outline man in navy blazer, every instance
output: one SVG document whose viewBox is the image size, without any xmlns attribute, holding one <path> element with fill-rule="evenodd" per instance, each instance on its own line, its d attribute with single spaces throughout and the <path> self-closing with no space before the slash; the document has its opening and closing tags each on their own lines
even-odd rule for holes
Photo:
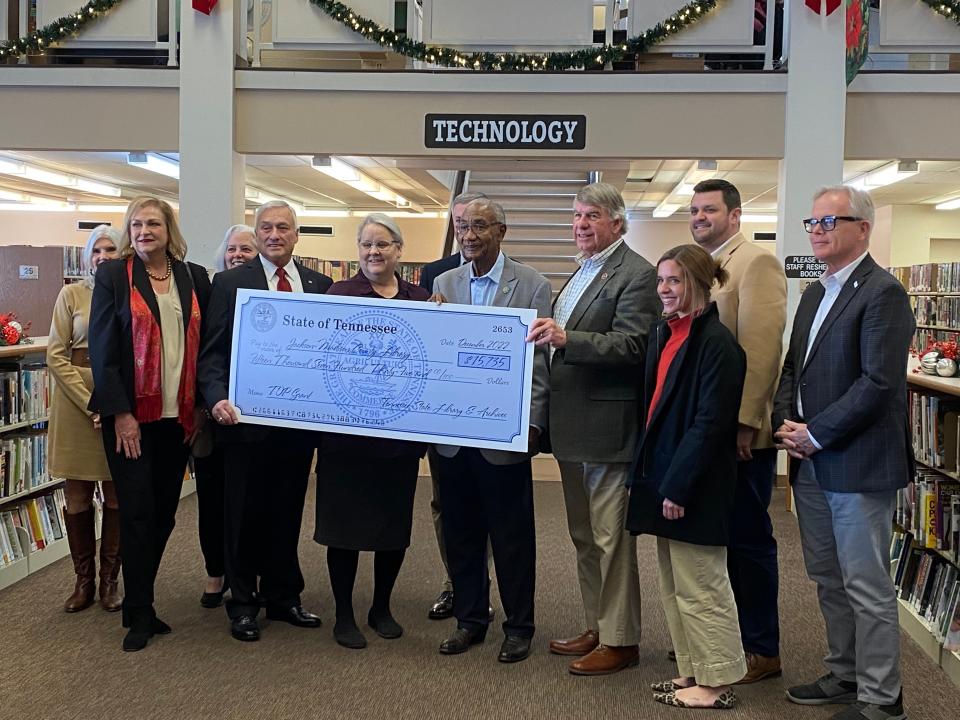
<svg viewBox="0 0 960 720">
<path fill-rule="evenodd" d="M 851 704 L 832 717 L 838 720 L 904 718 L 899 661 L 900 643 L 897 604 L 889 567 L 889 550 L 897 491 L 912 478 L 913 463 L 906 402 L 907 357 L 915 323 L 904 287 L 872 259 L 868 249 L 875 209 L 868 193 L 844 186 L 821 189 L 814 197 L 812 217 L 804 221 L 814 255 L 828 266 L 824 275 L 805 290 L 798 306 L 774 407 L 773 425 L 778 445 L 791 455 L 791 477 L 807 574 L 816 584 L 827 633 L 826 675 L 808 684 L 791 687 L 786 694 L 794 703 L 812 705 L 836 703 Z"/>
<path fill-rule="evenodd" d="M 259 640 L 257 579 L 260 575 L 259 591 L 267 605 L 267 617 L 302 627 L 318 627 L 321 619 L 303 609 L 299 597 L 305 585 L 298 561 L 298 545 L 304 500 L 315 443 L 312 432 L 239 423 L 235 408 L 227 398 L 236 294 L 239 288 L 316 293 L 324 293 L 333 280 L 291 260 L 298 235 L 295 211 L 284 201 L 271 201 L 258 208 L 255 221 L 258 256 L 242 266 L 215 275 L 198 368 L 198 381 L 217 427 L 216 440 L 225 445 L 225 474 L 229 486 L 225 510 L 225 580 L 232 594 L 225 607 L 231 620 L 231 635 L 241 641 Z"/>
</svg>

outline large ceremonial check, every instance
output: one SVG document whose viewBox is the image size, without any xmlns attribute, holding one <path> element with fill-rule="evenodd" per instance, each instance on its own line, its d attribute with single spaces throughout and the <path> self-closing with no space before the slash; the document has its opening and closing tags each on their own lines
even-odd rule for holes
<svg viewBox="0 0 960 720">
<path fill-rule="evenodd" d="M 229 395 L 243 422 L 389 438 L 514 451 L 527 451 L 534 344 L 524 341 L 536 310 L 374 299 L 241 289 L 237 295 Z"/>
</svg>

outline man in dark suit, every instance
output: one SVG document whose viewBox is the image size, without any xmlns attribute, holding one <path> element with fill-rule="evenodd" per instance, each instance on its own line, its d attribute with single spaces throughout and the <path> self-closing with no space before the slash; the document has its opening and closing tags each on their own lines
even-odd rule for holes
<svg viewBox="0 0 960 720">
<path fill-rule="evenodd" d="M 266 601 L 266 617 L 302 627 L 318 627 L 321 619 L 301 608 L 300 594 L 305 586 L 298 559 L 298 545 L 304 499 L 315 443 L 310 431 L 238 423 L 237 411 L 227 398 L 236 293 L 241 288 L 293 292 L 324 293 L 333 280 L 294 262 L 291 257 L 299 235 L 295 211 L 284 201 L 271 201 L 258 208 L 255 221 L 258 256 L 244 265 L 215 275 L 197 376 L 206 401 L 218 426 L 217 440 L 225 446 L 225 475 L 228 479 L 225 514 L 225 571 L 232 598 L 225 603 L 234 638 L 244 641 L 259 640 L 257 578 L 260 574 L 259 592 Z"/>
<path fill-rule="evenodd" d="M 438 464 L 435 447 L 430 446 L 427 455 L 431 472 L 432 486 L 431 511 L 441 560 L 444 567 L 445 576 L 441 591 L 428 613 L 429 619 L 444 619 L 453 616 L 453 590 L 443 534 L 438 479 Z M 449 218 L 457 245 L 457 251 L 446 257 L 427 264 L 421 269 L 420 286 L 432 294 L 434 290 L 434 280 L 445 272 L 456 268 L 467 262 L 459 250 L 460 232 L 464 210 L 468 204 L 474 200 L 487 198 L 484 193 L 460 193 L 450 204 Z"/>
<path fill-rule="evenodd" d="M 581 189 L 574 202 L 572 234 L 579 252 L 576 258 L 579 268 L 560 292 L 553 307 L 553 318 L 537 318 L 527 338 L 551 347 L 549 419 L 551 447 L 560 467 L 569 532 L 577 552 L 577 569 L 585 616 L 585 630 L 576 637 L 550 641 L 550 652 L 575 657 L 568 670 L 576 675 L 602 675 L 616 672 L 638 663 L 641 604 L 635 538 L 624 529 L 628 493 L 625 482 L 639 434 L 638 415 L 647 333 L 662 309 L 656 290 L 656 271 L 650 263 L 628 247 L 622 238 L 627 224 L 625 205 L 620 192 L 612 185 L 596 182 Z"/>
<path fill-rule="evenodd" d="M 455 632 L 440 644 L 441 654 L 460 654 L 484 639 L 489 623 L 489 581 L 487 571 L 487 538 L 491 541 L 501 600 L 506 617 L 503 626 L 505 636 L 498 658 L 502 662 L 518 662 L 529 656 L 534 627 L 535 543 L 531 456 L 537 452 L 540 430 L 546 427 L 548 376 L 545 347 L 534 352 L 528 453 L 438 445 L 443 528 L 454 591 Z M 469 263 L 439 276 L 433 289 L 437 300 L 463 304 L 536 309 L 540 318 L 550 315 L 550 283 L 532 268 L 507 258 L 499 249 L 507 227 L 501 205 L 483 198 L 469 203 L 463 214 L 462 250 Z"/>
<path fill-rule="evenodd" d="M 796 704 L 852 704 L 832 717 L 838 720 L 904 718 L 899 662 L 900 644 L 897 603 L 889 568 L 889 550 L 897 491 L 912 478 L 913 464 L 906 403 L 906 379 L 908 351 L 915 324 L 904 287 L 874 261 L 868 250 L 875 209 L 868 193 L 841 185 L 820 190 L 814 198 L 812 217 L 804 221 L 815 256 L 828 266 L 824 275 L 805 290 L 798 306 L 774 406 L 773 424 L 778 445 L 791 455 L 791 477 L 807 574 L 816 583 L 827 632 L 826 675 L 808 684 L 791 687 L 786 696 Z"/>
</svg>

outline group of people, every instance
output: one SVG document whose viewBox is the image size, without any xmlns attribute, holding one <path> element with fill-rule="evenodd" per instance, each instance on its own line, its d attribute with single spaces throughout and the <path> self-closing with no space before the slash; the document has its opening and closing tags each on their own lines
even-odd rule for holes
<svg viewBox="0 0 960 720">
<path fill-rule="evenodd" d="M 153 590 L 190 453 L 194 455 L 207 582 L 200 602 L 207 608 L 225 604 L 233 637 L 246 642 L 260 639 L 259 613 L 301 627 L 319 627 L 320 617 L 304 609 L 297 544 L 312 457 L 317 456 L 316 542 L 324 544 L 335 607 L 334 638 L 348 649 L 366 647 L 352 604 L 360 551 L 374 551 L 374 592 L 366 623 L 379 637 L 398 638 L 404 631 L 390 611 L 391 594 L 409 545 L 419 460 L 427 453 L 433 478 L 432 509 L 447 581 L 428 615 L 456 618 L 456 628 L 438 647 L 442 654 L 459 654 L 482 642 L 493 617 L 489 599 L 491 556 L 504 614 L 501 663 L 528 658 L 533 635 L 536 552 L 531 457 L 550 451 L 558 461 L 583 606 L 583 623 L 571 637 L 549 641 L 550 652 L 571 657 L 571 674 L 611 674 L 638 664 L 641 623 L 635 535 L 656 535 L 660 590 L 678 675 L 652 685 L 653 699 L 677 707 L 731 708 L 738 702 L 732 686 L 780 675 L 777 550 L 769 513 L 778 449 L 787 450 L 808 575 L 815 581 L 828 632 L 827 675 L 786 693 L 798 704 L 845 703 L 837 718 L 903 718 L 897 614 L 888 556 L 895 493 L 912 476 L 904 384 L 913 319 L 904 289 L 872 260 L 868 248 L 875 210 L 868 194 L 841 185 L 818 191 L 805 229 L 827 272 L 803 292 L 783 364 L 781 343 L 787 319 L 786 279 L 776 257 L 752 244 L 740 233 L 741 201 L 736 187 L 720 179 L 695 186 L 688 219 L 693 242 L 669 249 L 654 266 L 626 245 L 627 215 L 619 190 L 601 182 L 585 186 L 575 197 L 572 230 L 578 268 L 553 300 L 548 280 L 501 250 L 509 227 L 502 206 L 480 194 L 463 194 L 451 202 L 450 214 L 459 252 L 424 267 L 420 287 L 404 281 L 397 271 L 405 241 L 391 217 L 371 213 L 357 229 L 359 273 L 339 283 L 292 260 L 298 237 L 296 212 L 284 202 L 270 201 L 257 210 L 253 227 L 232 226 L 226 234 L 211 287 L 206 269 L 185 261 L 186 247 L 169 204 L 147 196 L 131 201 L 120 234 L 101 226 L 83 250 L 91 280 L 64 288 L 56 306 L 48 354 L 56 382 L 51 421 L 51 473 L 67 477 L 67 529 L 78 582 L 64 609 L 80 611 L 95 600 L 92 481 L 103 481 L 105 501 L 99 596 L 105 610 L 123 610 L 124 650 L 139 650 L 171 628 L 154 611 Z M 526 340 L 535 345 L 527 453 L 436 445 L 241 423 L 227 396 L 234 311 L 238 288 L 536 309 Z M 116 588 L 122 550 L 124 597 Z"/>
</svg>

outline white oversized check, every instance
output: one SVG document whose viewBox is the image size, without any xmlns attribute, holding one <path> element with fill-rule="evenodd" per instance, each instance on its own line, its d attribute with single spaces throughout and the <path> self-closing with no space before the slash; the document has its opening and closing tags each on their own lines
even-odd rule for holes
<svg viewBox="0 0 960 720">
<path fill-rule="evenodd" d="M 237 296 L 229 395 L 243 422 L 388 438 L 526 452 L 534 349 L 525 339 L 536 310 L 432 303 L 240 289 Z"/>
</svg>

